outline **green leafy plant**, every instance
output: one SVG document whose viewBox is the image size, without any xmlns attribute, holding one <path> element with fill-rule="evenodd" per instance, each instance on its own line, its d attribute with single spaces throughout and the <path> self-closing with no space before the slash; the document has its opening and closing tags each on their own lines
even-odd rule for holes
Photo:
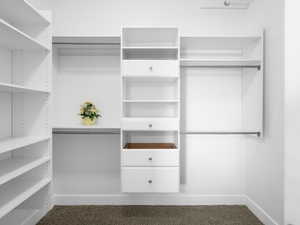
<svg viewBox="0 0 300 225">
<path fill-rule="evenodd" d="M 92 120 L 96 119 L 102 115 L 99 114 L 99 110 L 96 107 L 92 102 L 86 102 L 82 105 L 81 106 L 80 111 L 79 115 L 80 115 L 82 119 L 89 118 Z"/>
</svg>

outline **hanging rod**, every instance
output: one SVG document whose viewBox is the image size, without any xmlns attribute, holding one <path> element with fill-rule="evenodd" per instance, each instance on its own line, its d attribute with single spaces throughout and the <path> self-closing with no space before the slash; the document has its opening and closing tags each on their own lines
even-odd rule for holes
<svg viewBox="0 0 300 225">
<path fill-rule="evenodd" d="M 255 135 L 260 136 L 260 132 L 234 132 L 228 131 L 230 132 L 222 131 L 223 132 L 215 131 L 181 131 L 180 134 L 185 135 L 228 135 Z M 83 131 L 77 130 L 53 130 L 53 134 L 92 134 L 111 135 L 118 135 L 120 134 L 120 130 L 116 130 L 110 131 L 88 130 L 81 130 Z"/>
<path fill-rule="evenodd" d="M 205 135 L 211 135 L 209 134 L 216 135 L 255 135 L 260 136 L 260 132 L 230 132 L 232 131 L 227 132 L 221 131 L 223 132 L 215 131 L 217 132 L 213 132 L 207 131 L 209 132 L 203 131 L 184 131 L 180 133 L 183 134 L 194 134 L 199 135 L 197 134 L 202 135 L 202 134 Z"/>
<path fill-rule="evenodd" d="M 107 46 L 112 45 L 120 46 L 120 43 L 99 43 L 101 42 L 97 43 L 86 43 L 70 42 L 54 42 L 51 44 L 56 45 L 109 45 Z"/>
<path fill-rule="evenodd" d="M 180 65 L 180 67 L 185 68 L 258 68 L 256 69 L 261 70 L 261 66 L 254 66 L 244 65 L 246 66 L 242 65 L 230 65 L 226 66 L 218 65 Z"/>
<path fill-rule="evenodd" d="M 118 135 L 121 133 L 119 132 L 109 132 L 93 131 L 90 132 L 86 131 L 54 131 L 51 133 L 56 134 L 68 134 L 72 135 L 76 134 L 85 135 L 95 134 L 108 135 Z"/>
</svg>

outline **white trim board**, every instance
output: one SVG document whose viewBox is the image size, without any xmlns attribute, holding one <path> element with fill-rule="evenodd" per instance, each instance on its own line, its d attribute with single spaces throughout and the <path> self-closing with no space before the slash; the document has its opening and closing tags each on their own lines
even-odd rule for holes
<svg viewBox="0 0 300 225">
<path fill-rule="evenodd" d="M 67 195 L 54 194 L 54 204 L 57 205 L 245 205 L 245 197 L 242 195 L 208 195 L 186 194 L 123 194 L 111 194 L 89 195 Z"/>
<path fill-rule="evenodd" d="M 246 205 L 252 213 L 258 217 L 264 225 L 281 225 L 275 221 L 263 208 L 249 197 L 247 196 L 245 196 L 245 203 Z"/>
</svg>

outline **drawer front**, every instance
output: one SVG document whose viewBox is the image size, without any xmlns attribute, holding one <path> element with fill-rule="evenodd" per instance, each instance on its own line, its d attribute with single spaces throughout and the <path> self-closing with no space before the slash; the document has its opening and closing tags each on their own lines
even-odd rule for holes
<svg viewBox="0 0 300 225">
<path fill-rule="evenodd" d="M 175 149 L 170 150 L 162 149 L 155 149 L 151 150 L 147 149 L 148 150 L 142 149 L 134 149 L 129 150 L 123 150 L 122 153 L 122 166 L 145 166 L 149 167 L 154 166 L 162 166 L 160 167 L 169 166 L 179 166 L 179 150 Z"/>
<path fill-rule="evenodd" d="M 122 126 L 123 130 L 134 130 L 149 131 L 153 130 L 154 131 L 175 131 L 179 129 L 179 120 L 177 119 L 169 119 L 171 118 L 165 119 L 154 119 L 156 118 L 151 119 L 141 118 L 143 119 L 137 118 L 128 118 L 122 120 Z"/>
<path fill-rule="evenodd" d="M 166 76 L 175 77 L 179 75 L 179 66 L 178 61 L 174 60 L 127 60 L 123 61 L 123 72 L 124 76 Z"/>
<path fill-rule="evenodd" d="M 125 192 L 179 192 L 179 167 L 138 167 L 122 167 L 122 191 Z"/>
</svg>

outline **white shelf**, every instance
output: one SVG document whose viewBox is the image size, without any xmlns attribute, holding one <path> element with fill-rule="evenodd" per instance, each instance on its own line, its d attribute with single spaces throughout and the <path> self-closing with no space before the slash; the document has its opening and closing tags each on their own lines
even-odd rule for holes
<svg viewBox="0 0 300 225">
<path fill-rule="evenodd" d="M 141 76 L 125 75 L 127 76 L 123 76 L 121 77 L 125 80 L 136 80 L 153 81 L 177 81 L 179 78 L 179 76 L 154 76 L 156 75 L 148 76 Z"/>
<path fill-rule="evenodd" d="M 189 67 L 188 66 L 194 67 L 192 66 L 199 67 L 259 67 L 261 66 L 261 62 L 260 60 L 252 59 L 181 59 L 180 62 L 181 62 L 180 65 L 185 67 L 185 66 Z"/>
<path fill-rule="evenodd" d="M 12 23 L 20 25 L 35 25 L 48 26 L 51 22 L 45 17 L 36 9 L 29 3 L 25 0 L 1 0 L 0 14 L 2 18 L 5 18 L 12 22 Z"/>
<path fill-rule="evenodd" d="M 28 137 L 15 137 L 3 139 L 1 140 L 0 138 L 0 154 L 3 153 L 24 147 L 35 144 L 40 142 L 45 141 L 50 139 L 50 136 L 30 136 Z"/>
<path fill-rule="evenodd" d="M 35 40 L 23 32 L 1 19 L 0 20 L 0 35 L 1 33 L 0 46 L 1 46 L 5 48 L 13 49 L 32 50 L 49 51 L 50 49 L 36 40 Z"/>
<path fill-rule="evenodd" d="M 153 99 L 149 99 L 151 100 L 123 100 L 124 103 L 179 103 L 179 100 L 177 99 L 171 100 L 173 99 L 169 100 Z"/>
<path fill-rule="evenodd" d="M 13 84 L 3 83 L 0 82 L 0 92 L 8 92 L 25 93 L 40 93 L 47 94 L 51 93 L 47 90 L 35 88 L 29 88 L 24 86 L 18 85 Z"/>
<path fill-rule="evenodd" d="M 120 132 L 120 128 L 106 128 L 95 126 L 56 126 L 52 128 L 53 133 L 101 133 L 99 134 L 104 133 L 119 134 Z"/>
<path fill-rule="evenodd" d="M 122 50 L 165 50 L 163 49 L 170 50 L 178 50 L 178 47 L 176 46 L 129 46 L 131 47 L 127 46 L 128 47 L 124 46 L 123 46 Z"/>
<path fill-rule="evenodd" d="M 8 194 L 2 197 L 0 201 L 0 219 L 6 215 L 25 201 L 40 190 L 51 182 L 51 178 L 47 178 L 37 181 L 27 180 L 23 182 L 22 181 L 22 185 L 18 185 L 12 186 L 11 187 Z"/>
<path fill-rule="evenodd" d="M 0 162 L 0 185 L 1 185 L 35 168 L 49 161 L 51 157 L 33 158 L 25 158 L 17 157 L 12 159 L 2 160 Z"/>
</svg>

